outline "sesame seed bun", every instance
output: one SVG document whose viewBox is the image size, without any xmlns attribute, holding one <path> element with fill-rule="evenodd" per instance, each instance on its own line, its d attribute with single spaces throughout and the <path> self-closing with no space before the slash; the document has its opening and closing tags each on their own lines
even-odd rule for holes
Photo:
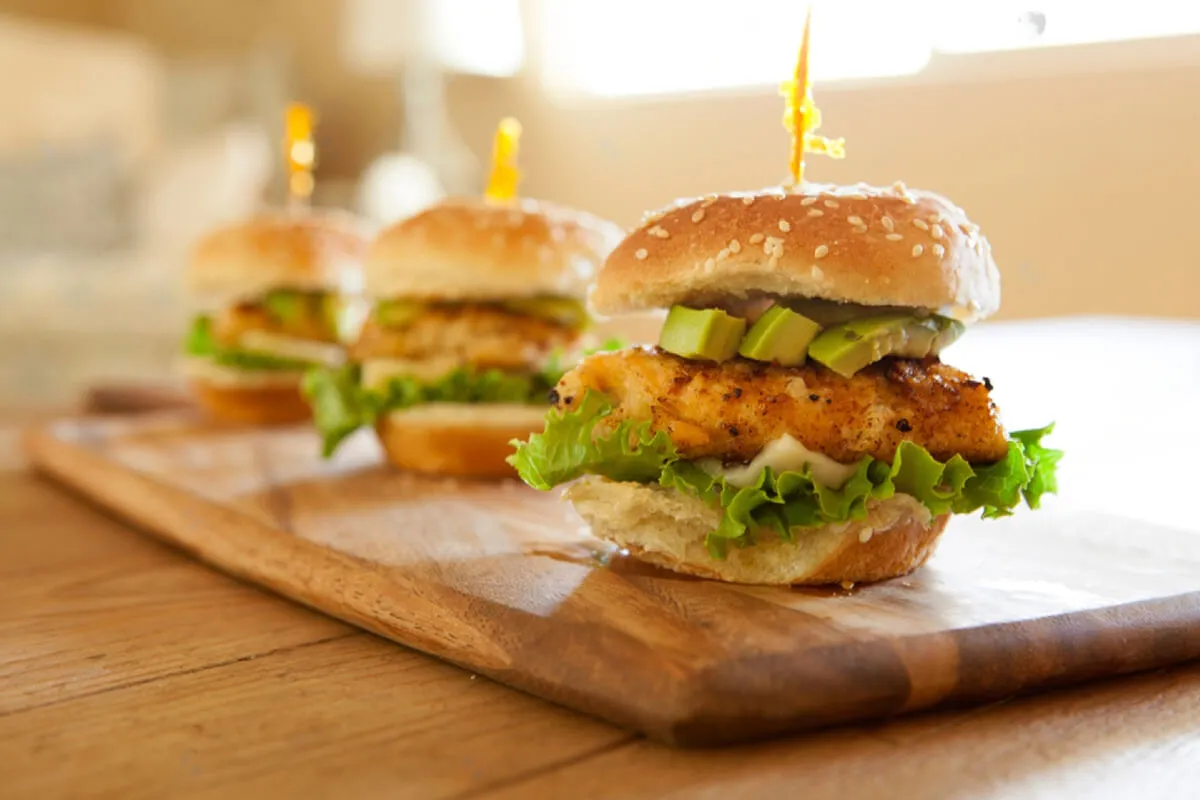
<svg viewBox="0 0 1200 800">
<path fill-rule="evenodd" d="M 512 439 L 524 439 L 543 428 L 546 408 L 541 406 L 498 404 L 431 403 L 385 414 L 376 425 L 376 431 L 388 462 L 398 468 L 426 474 L 454 477 L 489 478 L 516 478 L 516 472 L 505 460 L 512 452 Z"/>
<path fill-rule="evenodd" d="M 595 311 L 604 315 L 676 305 L 720 306 L 728 302 L 761 296 L 808 298 L 868 305 L 925 308 L 968 322 L 995 313 L 1000 302 L 1000 280 L 988 243 L 961 209 L 937 194 L 908 190 L 901 184 L 888 188 L 805 184 L 797 189 L 718 195 L 680 202 L 670 209 L 650 216 L 611 253 L 589 298 Z"/>
<path fill-rule="evenodd" d="M 187 288 L 192 294 L 211 299 L 234 300 L 256 297 L 275 289 L 339 291 L 358 272 L 367 242 L 365 225 L 351 216 L 335 213 L 298 212 L 294 214 L 280 212 L 258 216 L 237 224 L 214 231 L 195 245 L 186 273 Z"/>
<path fill-rule="evenodd" d="M 440 204 L 384 230 L 371 246 L 365 263 L 365 289 L 373 298 L 408 298 L 422 300 L 482 301 L 545 295 L 582 298 L 598 267 L 624 234 L 617 225 L 586 213 L 550 203 L 526 199 L 500 204 L 477 198 L 458 198 Z"/>
<path fill-rule="evenodd" d="M 927 509 L 911 496 L 900 494 L 883 501 L 871 501 L 866 519 L 798 531 L 795 542 L 787 542 L 762 532 L 755 543 L 743 548 L 729 547 L 725 560 L 714 560 L 704 546 L 705 536 L 720 523 L 721 512 L 692 497 L 658 485 L 611 481 L 590 476 L 572 485 L 565 493 L 596 536 L 628 550 L 632 557 L 673 571 L 732 583 L 770 585 L 820 585 L 873 582 L 905 575 L 920 567 L 932 554 L 950 515 L 931 518 Z"/>
</svg>

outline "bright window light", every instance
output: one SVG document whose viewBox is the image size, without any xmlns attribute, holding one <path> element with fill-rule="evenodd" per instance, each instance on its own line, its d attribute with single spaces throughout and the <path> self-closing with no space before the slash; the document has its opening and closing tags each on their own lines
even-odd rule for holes
<svg viewBox="0 0 1200 800">
<path fill-rule="evenodd" d="M 806 4 L 798 0 L 740 0 L 721 2 L 690 0 L 543 0 L 542 31 L 542 62 L 546 84 L 553 89 L 604 96 L 622 96 L 673 93 L 777 83 L 792 73 L 803 27 Z M 816 81 L 906 74 L 918 71 L 928 62 L 931 50 L 930 30 L 901 3 L 828 2 L 814 3 L 811 73 Z M 871 24 L 863 24 L 864 7 L 869 7 Z"/>
<path fill-rule="evenodd" d="M 1081 2 L 1077 0 L 1047 0 L 1024 2 L 1001 0 L 968 3 L 942 0 L 933 16 L 935 27 L 934 50 L 950 53 L 961 53 L 1089 44 L 1186 35 L 1200 33 L 1200 4 L 1183 0 L 1140 0 L 1136 3 Z"/>
<path fill-rule="evenodd" d="M 807 3 L 797 0 L 540 0 L 542 77 L 549 90 L 609 97 L 670 94 L 777 84 L 791 72 L 801 36 Z M 919 73 L 936 53 L 965 53 L 1094 43 L 1200 33 L 1200 4 L 1178 0 L 1143 0 L 1137 4 L 1049 0 L 908 0 L 814 0 L 811 72 L 816 82 L 891 76 Z"/>
</svg>

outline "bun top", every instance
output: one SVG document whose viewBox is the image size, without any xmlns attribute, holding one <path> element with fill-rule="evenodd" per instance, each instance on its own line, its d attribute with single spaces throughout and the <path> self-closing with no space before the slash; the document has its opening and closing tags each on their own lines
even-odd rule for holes
<svg viewBox="0 0 1200 800">
<path fill-rule="evenodd" d="M 214 231 L 194 245 L 186 276 L 188 290 L 194 294 L 236 299 L 255 297 L 273 289 L 332 290 L 346 289 L 348 280 L 359 270 L 367 242 L 365 224 L 350 215 L 332 212 L 276 213 L 257 216 L 240 223 Z"/>
<path fill-rule="evenodd" d="M 595 311 L 605 315 L 676 305 L 719 306 L 729 302 L 766 296 L 808 298 L 867 305 L 923 308 L 967 322 L 994 314 L 1000 303 L 1000 279 L 988 242 L 960 208 L 935 193 L 911 191 L 899 183 L 889 188 L 804 184 L 796 189 L 715 195 L 677 202 L 672 208 L 650 215 L 610 255 L 589 298 Z"/>
<path fill-rule="evenodd" d="M 493 203 L 480 198 L 458 198 L 440 204 L 384 230 L 369 249 L 365 266 L 365 292 L 372 297 L 397 297 L 427 300 L 478 301 L 545 295 L 582 298 L 601 263 L 624 234 L 617 225 L 584 212 L 541 201 L 521 199 L 506 203 Z"/>
</svg>

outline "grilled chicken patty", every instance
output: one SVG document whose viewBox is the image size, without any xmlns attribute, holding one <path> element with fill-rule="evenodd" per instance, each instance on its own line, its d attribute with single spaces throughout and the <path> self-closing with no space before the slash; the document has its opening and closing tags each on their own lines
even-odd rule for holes
<svg viewBox="0 0 1200 800">
<path fill-rule="evenodd" d="M 213 326 L 213 334 L 217 341 L 228 347 L 237 347 L 243 334 L 252 331 L 257 331 L 321 342 L 337 342 L 336 332 L 322 317 L 315 315 L 302 315 L 295 319 L 285 321 L 277 318 L 260 305 L 247 303 L 224 308 L 216 317 Z"/>
<path fill-rule="evenodd" d="M 415 360 L 452 358 L 458 362 L 483 368 L 520 369 L 537 368 L 551 349 L 569 344 L 578 335 L 569 329 L 543 319 L 512 313 L 485 304 L 428 308 L 401 329 L 381 326 L 373 319 L 366 323 L 357 342 L 350 349 L 351 357 L 357 361 L 385 358 Z"/>
<path fill-rule="evenodd" d="M 789 433 L 809 449 L 849 464 L 866 455 L 890 462 L 901 440 L 912 440 L 943 461 L 958 453 L 972 463 L 986 463 L 1002 459 L 1007 451 L 1006 437 L 989 397 L 989 388 L 961 371 L 935 360 L 885 359 L 846 379 L 812 361 L 795 369 L 737 359 L 720 364 L 682 359 L 652 347 L 597 354 L 584 360 L 561 380 L 555 391 L 558 408 L 571 408 L 589 389 L 605 394 L 615 405 L 615 411 L 601 424 L 611 427 L 626 418 L 651 421 L 652 431 L 666 430 L 684 458 L 720 457 L 727 462 L 750 461 L 767 443 Z"/>
</svg>

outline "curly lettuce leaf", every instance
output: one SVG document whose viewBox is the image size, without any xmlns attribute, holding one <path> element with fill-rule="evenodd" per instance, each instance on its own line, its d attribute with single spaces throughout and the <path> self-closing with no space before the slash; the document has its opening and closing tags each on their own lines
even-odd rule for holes
<svg viewBox="0 0 1200 800">
<path fill-rule="evenodd" d="M 310 366 L 309 362 L 241 349 L 224 347 L 213 337 L 211 317 L 206 316 L 196 316 L 184 340 L 184 352 L 190 356 L 210 359 L 216 364 L 242 370 L 269 370 L 300 371 Z"/>
<path fill-rule="evenodd" d="M 806 527 L 865 519 L 869 500 L 884 500 L 899 492 L 913 496 L 935 516 L 947 513 L 971 513 L 982 510 L 983 517 L 1007 516 L 1023 500 L 1032 508 L 1037 508 L 1044 493 L 1057 491 L 1055 469 L 1063 454 L 1040 444 L 1053 427 L 1013 433 L 1006 458 L 991 465 L 972 465 L 958 455 L 942 463 L 917 443 L 902 441 L 891 464 L 868 457 L 861 458 L 850 478 L 837 489 L 815 481 L 809 468 L 777 474 L 766 468 L 753 484 L 739 488 L 691 461 L 682 460 L 664 430 L 652 435 L 649 423 L 626 420 L 614 427 L 599 425 L 614 409 L 603 395 L 588 392 L 573 412 L 551 411 L 545 431 L 526 442 L 513 442 L 518 451 L 509 459 L 529 486 L 543 490 L 590 473 L 614 480 L 651 482 L 686 493 L 723 510 L 721 520 L 705 541 L 713 558 L 723 558 L 730 543 L 740 547 L 752 543 L 755 531 L 770 530 L 789 542 Z"/>
<path fill-rule="evenodd" d="M 322 439 L 322 457 L 329 458 L 342 441 L 364 424 L 370 415 L 363 403 L 364 398 L 360 388 L 358 368 L 352 364 L 336 369 L 322 367 L 309 370 L 302 381 L 302 391 L 312 410 L 314 425 Z"/>
<path fill-rule="evenodd" d="M 464 368 L 452 371 L 438 380 L 425 382 L 412 377 L 400 376 L 391 378 L 385 386 L 373 388 L 362 387 L 359 367 L 351 365 L 337 369 L 321 367 L 306 372 L 302 388 L 313 410 L 314 424 L 322 438 L 323 455 L 328 458 L 344 439 L 361 427 L 372 425 L 385 413 L 433 402 L 530 404 L 543 403 L 550 386 L 541 374 L 521 375 L 495 369 L 478 372 Z"/>
<path fill-rule="evenodd" d="M 548 414 L 544 432 L 532 435 L 527 441 L 514 440 L 515 453 L 507 459 L 528 485 L 544 490 L 587 474 L 599 474 L 614 480 L 645 482 L 656 480 L 666 465 L 678 458 L 676 448 L 663 430 L 651 436 L 649 423 L 626 420 L 597 436 L 597 427 L 614 409 L 603 395 L 587 392 L 576 408 L 570 411 L 554 409 Z"/>
</svg>

